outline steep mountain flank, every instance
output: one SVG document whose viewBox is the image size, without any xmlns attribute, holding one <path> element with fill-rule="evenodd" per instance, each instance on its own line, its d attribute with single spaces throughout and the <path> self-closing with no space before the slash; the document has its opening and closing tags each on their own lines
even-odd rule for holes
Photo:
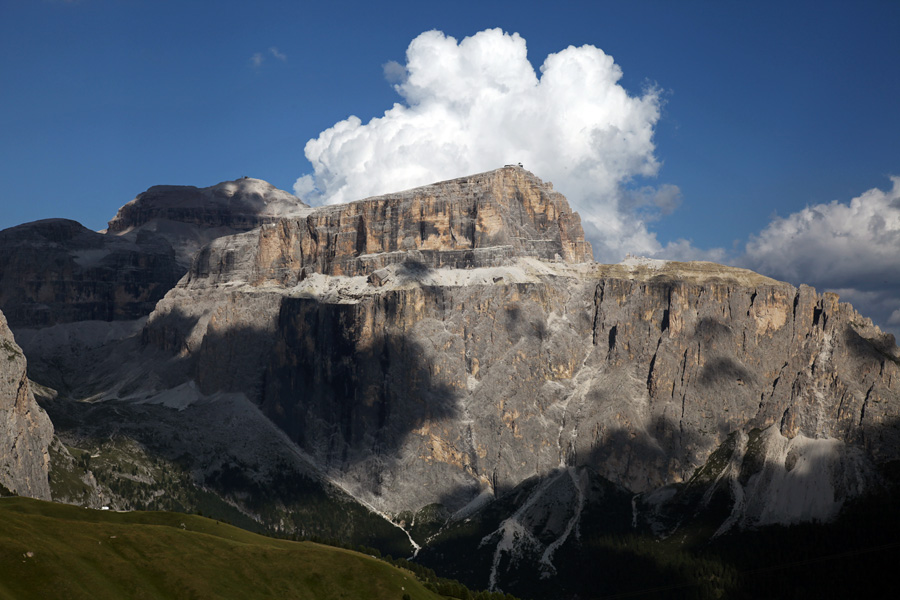
<svg viewBox="0 0 900 600">
<path fill-rule="evenodd" d="M 147 234 L 134 236 L 133 240 L 114 238 L 91 231 L 74 221 L 59 219 L 50 219 L 21 225 L 0 232 L 0 307 L 6 312 L 12 327 L 44 327 L 60 323 L 88 320 L 120 320 L 135 319 L 150 313 L 157 302 L 180 278 L 182 271 L 176 263 L 171 245 L 162 238 Z"/>
<path fill-rule="evenodd" d="M 321 466 L 367 502 L 393 513 L 439 503 L 451 512 L 561 467 L 587 467 L 630 492 L 643 494 L 689 480 L 728 439 L 745 452 L 751 431 L 762 431 L 769 464 L 783 454 L 782 464 L 815 458 L 823 482 L 821 498 L 801 498 L 783 511 L 742 505 L 740 518 L 790 522 L 796 518 L 826 518 L 876 478 L 871 465 L 900 458 L 895 423 L 898 411 L 897 351 L 893 341 L 833 295 L 819 295 L 742 270 L 710 264 L 631 260 L 613 267 L 581 262 L 588 256 L 577 218 L 549 187 L 519 168 L 506 169 L 311 213 L 306 219 L 284 221 L 241 236 L 220 239 L 203 252 L 186 278 L 158 305 L 145 330 L 145 341 L 193 360 L 193 375 L 204 392 L 243 390 Z M 408 225 L 406 214 L 420 218 L 420 227 Z"/>
<path fill-rule="evenodd" d="M 185 276 L 159 301 L 145 323 L 94 330 L 72 324 L 22 332 L 21 341 L 45 380 L 64 388 L 66 397 L 46 405 L 67 422 L 67 439 L 78 441 L 123 434 L 189 471 L 199 489 L 212 490 L 242 514 L 286 532 L 308 531 L 318 514 L 301 506 L 313 496 L 329 507 L 352 498 L 404 529 L 423 563 L 448 568 L 472 585 L 524 592 L 543 580 L 550 590 L 579 567 L 576 558 L 602 535 L 671 536 L 672 532 L 700 531 L 706 539 L 757 526 L 828 520 L 884 483 L 900 457 L 900 354 L 893 339 L 836 297 L 723 265 L 630 258 L 617 265 L 594 264 L 577 215 L 551 186 L 519 167 L 506 168 L 340 206 L 307 209 L 246 232 L 217 238 L 199 251 Z M 174 214 L 187 222 L 199 213 L 174 207 L 143 212 L 136 201 L 109 230 L 127 237 Z M 568 587 L 568 598 L 591 589 Z"/>
<path fill-rule="evenodd" d="M 0 306 L 14 328 L 35 328 L 87 320 L 131 320 L 146 316 L 164 295 L 185 273 L 198 249 L 213 239 L 249 230 L 287 215 L 299 215 L 308 210 L 300 200 L 260 180 L 245 178 L 206 188 L 183 186 L 154 186 L 121 208 L 105 234 L 91 231 L 76 222 L 62 219 L 49 219 L 21 225 L 0 232 Z"/>
<path fill-rule="evenodd" d="M 346 204 L 315 209 L 303 218 L 286 219 L 249 235 L 223 239 L 203 250 L 188 279 L 202 281 L 199 285 L 244 281 L 258 285 L 269 282 L 284 286 L 293 285 L 312 273 L 341 276 L 367 275 L 396 263 L 415 264 L 420 268 L 468 268 L 499 265 L 521 256 L 578 263 L 591 259 L 591 246 L 584 241 L 579 216 L 571 211 L 565 198 L 525 170 L 509 168 Z"/>
<path fill-rule="evenodd" d="M 26 373 L 26 360 L 7 325 L 4 315 L 0 311 L 0 490 L 4 489 L 19 495 L 50 500 L 50 490 L 48 481 L 49 465 L 49 446 L 53 437 L 53 427 L 45 412 L 36 404 Z"/>
<path fill-rule="evenodd" d="M 276 222 L 280 217 L 304 215 L 309 208 L 293 195 L 278 189 L 263 180 L 244 177 L 237 180 L 224 182 L 205 188 L 190 186 L 153 186 L 120 208 L 115 217 L 109 222 L 107 233 L 133 239 L 139 232 L 152 232 L 168 240 L 175 250 L 178 263 L 186 270 L 199 248 L 216 238 L 254 229 L 262 224 Z"/>
</svg>

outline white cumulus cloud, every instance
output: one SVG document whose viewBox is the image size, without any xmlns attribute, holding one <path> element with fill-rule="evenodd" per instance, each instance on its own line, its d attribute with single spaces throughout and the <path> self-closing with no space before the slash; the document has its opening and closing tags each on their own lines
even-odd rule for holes
<svg viewBox="0 0 900 600">
<path fill-rule="evenodd" d="M 659 168 L 653 140 L 654 128 L 660 117 L 660 96 L 654 88 L 632 96 L 619 83 L 623 73 L 610 56 L 594 46 L 569 47 L 545 58 L 538 75 L 527 58 L 525 39 L 493 28 L 459 41 L 438 31 L 425 32 L 413 40 L 407 49 L 405 66 L 391 60 L 382 69 L 402 99 L 381 116 L 364 124 L 354 115 L 337 123 L 306 144 L 305 153 L 314 170 L 298 179 L 293 191 L 313 204 L 335 204 L 497 168 L 505 164 L 519 162 L 567 196 L 580 215 L 598 260 L 619 261 L 626 252 L 651 255 L 662 250 L 654 234 L 647 229 L 645 222 L 675 209 L 681 196 L 676 186 L 631 190 L 642 178 L 655 176 Z"/>
<path fill-rule="evenodd" d="M 811 206 L 783 218 L 775 218 L 760 234 L 751 236 L 739 263 L 767 275 L 794 283 L 808 283 L 820 289 L 836 291 L 864 314 L 883 324 L 894 326 L 900 325 L 900 214 L 900 177 L 893 177 L 891 190 L 871 189 L 848 203 L 835 201 Z"/>
<path fill-rule="evenodd" d="M 768 274 L 791 281 L 801 279 L 830 282 L 832 287 L 869 289 L 887 284 L 897 285 L 900 272 L 900 177 L 893 177 L 893 188 L 887 192 L 876 189 L 872 189 L 846 203 L 836 201 L 807 207 L 784 218 L 776 218 L 760 234 L 751 236 L 746 248 L 745 260 Z"/>
</svg>

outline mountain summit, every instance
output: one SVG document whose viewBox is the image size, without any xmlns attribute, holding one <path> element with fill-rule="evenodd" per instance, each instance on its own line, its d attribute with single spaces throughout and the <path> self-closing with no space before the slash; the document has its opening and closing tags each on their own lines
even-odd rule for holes
<svg viewBox="0 0 900 600">
<path fill-rule="evenodd" d="M 149 317 L 120 324 L 75 322 L 17 333 L 35 380 L 63 389 L 47 410 L 67 426 L 58 435 L 74 443 L 129 444 L 126 455 L 149 454 L 185 470 L 185 488 L 242 519 L 292 533 L 386 537 L 361 515 L 376 515 L 425 564 L 448 569 L 475 585 L 528 593 L 537 583 L 553 591 L 568 583 L 560 573 L 584 572 L 576 561 L 600 535 L 645 535 L 658 539 L 693 528 L 713 537 L 760 526 L 831 520 L 852 503 L 885 486 L 900 455 L 900 354 L 893 340 L 835 295 L 776 281 L 750 271 L 703 262 L 683 263 L 632 257 L 616 265 L 594 264 L 577 215 L 551 186 L 518 166 L 505 168 L 342 205 L 308 208 L 249 179 L 207 188 L 153 188 L 122 209 L 106 235 L 116 240 L 175 239 L 185 231 L 228 232 L 198 249 L 183 277 L 156 303 Z M 104 493 L 114 507 L 154 506 L 172 497 L 153 476 L 135 466 L 107 473 Z M 257 211 L 253 229 L 243 217 L 246 205 Z M 179 242 L 179 262 L 185 264 L 191 245 Z M 592 588 L 567 587 L 569 598 Z"/>
<path fill-rule="evenodd" d="M 339 276 L 368 275 L 387 266 L 404 263 L 423 269 L 501 266 L 526 257 L 575 263 L 591 261 L 591 247 L 584 239 L 579 216 L 572 212 L 565 198 L 535 176 L 519 167 L 506 168 L 341 205 L 318 207 L 298 217 L 283 219 L 275 226 L 263 227 L 249 235 L 223 239 L 203 250 L 188 277 L 196 286 L 201 279 L 269 281 L 291 286 L 312 273 Z"/>
<path fill-rule="evenodd" d="M 252 229 L 264 223 L 271 223 L 282 217 L 295 217 L 306 213 L 310 208 L 299 199 L 262 180 L 244 177 L 237 180 L 224 182 L 205 188 L 189 186 L 153 186 L 120 208 L 108 225 L 107 233 L 118 236 L 135 237 L 140 231 L 152 232 L 167 239 L 175 248 L 177 261 L 186 268 L 199 248 L 218 237 Z"/>
</svg>

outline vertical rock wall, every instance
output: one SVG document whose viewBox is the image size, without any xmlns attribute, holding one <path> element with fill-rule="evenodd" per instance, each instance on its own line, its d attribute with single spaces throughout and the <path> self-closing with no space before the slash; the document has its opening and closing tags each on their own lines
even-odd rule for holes
<svg viewBox="0 0 900 600">
<path fill-rule="evenodd" d="M 50 491 L 48 479 L 49 467 L 49 457 L 48 448 L 53 436 L 53 428 L 48 416 L 37 404 L 30 389 L 26 371 L 26 360 L 7 325 L 4 315 L 0 312 L 0 486 L 19 495 L 50 500 Z"/>
</svg>

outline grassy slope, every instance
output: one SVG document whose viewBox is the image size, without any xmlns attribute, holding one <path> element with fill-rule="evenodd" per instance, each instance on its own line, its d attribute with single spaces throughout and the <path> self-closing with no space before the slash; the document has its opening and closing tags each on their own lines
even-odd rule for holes
<svg viewBox="0 0 900 600">
<path fill-rule="evenodd" d="M 19 598 L 296 598 L 399 599 L 407 592 L 412 599 L 426 600 L 439 598 L 421 585 L 412 574 L 362 554 L 306 542 L 292 542 L 264 537 L 202 517 L 175 513 L 98 511 L 22 498 L 4 498 L 0 500 L 0 597 Z"/>
</svg>

